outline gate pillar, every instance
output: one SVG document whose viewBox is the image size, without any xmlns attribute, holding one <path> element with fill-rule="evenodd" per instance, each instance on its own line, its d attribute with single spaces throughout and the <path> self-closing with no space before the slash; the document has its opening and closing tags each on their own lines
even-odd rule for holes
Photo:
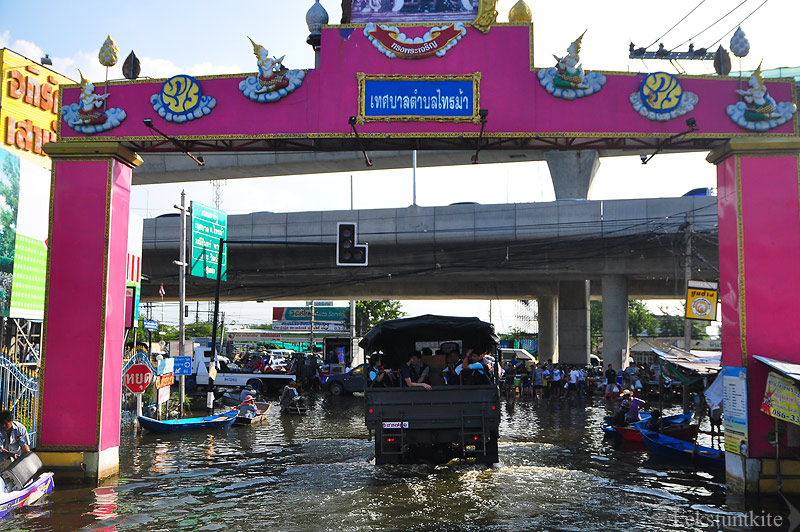
<svg viewBox="0 0 800 532">
<path fill-rule="evenodd" d="M 125 277 L 132 168 L 142 164 L 142 159 L 135 153 L 115 142 L 60 142 L 47 144 L 45 150 L 53 161 L 48 247 L 47 282 L 40 377 L 39 444 L 36 448 L 46 466 L 71 462 L 76 454 L 81 455 L 87 477 L 97 480 L 116 474 L 119 468 L 121 373 L 124 344 Z"/>
<path fill-rule="evenodd" d="M 800 363 L 800 326 L 800 233 L 800 137 L 754 138 L 732 139 L 710 153 L 707 160 L 717 166 L 719 235 L 720 289 L 722 329 L 722 360 L 724 366 L 746 368 L 747 426 L 744 445 L 732 450 L 731 441 L 726 442 L 726 467 L 729 486 L 735 490 L 753 493 L 776 492 L 775 458 L 777 449 L 769 442 L 769 433 L 775 426 L 775 420 L 761 410 L 769 368 L 753 357 L 757 355 L 793 363 Z M 781 468 L 786 476 L 798 474 L 800 464 L 781 459 Z M 783 479 L 783 490 L 797 492 L 800 486 L 795 475 L 795 480 Z M 781 445 L 789 443 L 783 438 Z"/>
</svg>

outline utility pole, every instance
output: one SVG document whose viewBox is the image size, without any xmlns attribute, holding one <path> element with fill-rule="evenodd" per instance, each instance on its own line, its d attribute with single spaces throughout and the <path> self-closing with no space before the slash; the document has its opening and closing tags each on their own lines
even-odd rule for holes
<svg viewBox="0 0 800 532">
<path fill-rule="evenodd" d="M 180 247 L 179 260 L 173 262 L 179 266 L 179 356 L 184 356 L 185 348 L 185 322 L 184 318 L 185 296 L 186 268 L 186 214 L 187 210 L 185 206 L 185 192 L 182 189 L 180 205 L 173 206 L 180 211 L 179 236 L 179 245 Z M 179 414 L 182 419 L 184 412 L 185 390 L 185 376 L 181 374 L 179 388 Z"/>
<path fill-rule="evenodd" d="M 691 346 L 691 339 L 692 321 L 686 316 L 688 313 L 688 295 L 689 285 L 692 275 L 692 230 L 691 226 L 690 215 L 686 214 L 686 220 L 683 225 L 685 234 L 685 288 L 684 292 L 685 298 L 684 343 L 684 349 L 689 353 Z M 683 410 L 685 414 L 689 411 L 689 387 L 685 382 L 683 385 Z"/>
<path fill-rule="evenodd" d="M 355 300 L 350 300 L 350 308 L 349 306 L 350 314 L 350 352 L 351 360 L 355 360 L 357 349 L 357 345 L 355 341 L 356 335 L 356 317 Z"/>
</svg>

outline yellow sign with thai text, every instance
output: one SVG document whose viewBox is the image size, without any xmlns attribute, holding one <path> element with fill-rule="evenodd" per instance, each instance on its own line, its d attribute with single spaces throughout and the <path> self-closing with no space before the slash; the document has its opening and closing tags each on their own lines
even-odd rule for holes
<svg viewBox="0 0 800 532">
<path fill-rule="evenodd" d="M 686 314 L 685 318 L 712 321 L 716 320 L 718 291 L 709 289 L 689 287 L 687 294 Z"/>
<path fill-rule="evenodd" d="M 793 380 L 783 377 L 771 371 L 768 377 L 764 396 L 761 407 L 761 411 L 781 420 L 795 424 L 800 426 L 800 394 Z"/>
<path fill-rule="evenodd" d="M 2 87 L 0 91 L 0 146 L 50 169 L 50 160 L 42 148 L 44 144 L 55 141 L 57 136 L 57 127 L 60 113 L 59 84 L 75 82 L 37 63 L 15 53 L 8 49 L 0 49 L 0 65 L 2 69 Z"/>
</svg>

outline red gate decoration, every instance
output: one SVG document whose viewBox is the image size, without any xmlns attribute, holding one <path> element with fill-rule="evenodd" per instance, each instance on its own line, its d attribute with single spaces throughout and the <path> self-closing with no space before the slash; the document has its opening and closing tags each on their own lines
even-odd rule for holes
<svg viewBox="0 0 800 532">
<path fill-rule="evenodd" d="M 365 28 L 365 34 L 373 43 L 376 47 L 387 55 L 392 54 L 397 57 L 405 59 L 415 59 L 427 57 L 435 54 L 442 55 L 458 41 L 466 32 L 463 24 L 454 24 L 441 28 L 432 28 L 430 32 L 430 38 L 426 37 L 422 42 L 415 42 L 411 39 L 401 41 L 399 31 L 395 28 L 384 25 L 377 25 L 370 23 Z"/>
</svg>

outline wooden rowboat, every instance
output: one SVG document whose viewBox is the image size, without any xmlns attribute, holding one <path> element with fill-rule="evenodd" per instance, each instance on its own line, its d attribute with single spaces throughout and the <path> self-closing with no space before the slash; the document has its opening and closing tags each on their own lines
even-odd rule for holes
<svg viewBox="0 0 800 532">
<path fill-rule="evenodd" d="M 271 406 L 269 403 L 263 402 L 256 402 L 255 405 L 258 410 L 256 417 L 250 417 L 242 416 L 241 413 L 235 418 L 234 423 L 236 425 L 253 425 L 261 423 L 267 419 Z"/>
</svg>

